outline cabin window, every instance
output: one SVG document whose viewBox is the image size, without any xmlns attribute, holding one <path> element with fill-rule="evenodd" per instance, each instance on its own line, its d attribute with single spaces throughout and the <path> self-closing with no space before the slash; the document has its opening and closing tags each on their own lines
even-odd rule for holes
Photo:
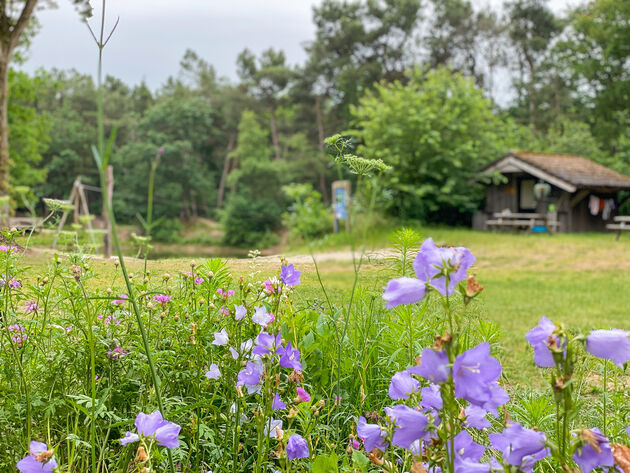
<svg viewBox="0 0 630 473">
<path fill-rule="evenodd" d="M 522 210 L 535 210 L 536 206 L 536 202 L 534 194 L 534 186 L 536 181 L 533 179 L 524 179 L 520 181 L 519 204 L 519 208 Z"/>
</svg>

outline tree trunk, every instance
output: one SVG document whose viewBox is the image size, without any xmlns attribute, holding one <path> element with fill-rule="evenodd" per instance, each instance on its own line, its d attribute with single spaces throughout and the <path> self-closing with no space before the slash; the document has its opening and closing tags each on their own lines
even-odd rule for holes
<svg viewBox="0 0 630 473">
<path fill-rule="evenodd" d="M 535 67 L 532 59 L 528 57 L 526 59 L 528 64 L 530 77 L 529 78 L 528 88 L 529 116 L 529 124 L 532 129 L 534 129 L 536 106 L 534 98 Z"/>
<path fill-rule="evenodd" d="M 8 122 L 8 100 L 9 66 L 11 54 L 11 47 L 3 42 L 0 45 L 0 195 L 7 195 L 9 192 L 9 139 L 8 135 L 9 131 Z"/>
<path fill-rule="evenodd" d="M 324 153 L 324 141 L 325 137 L 324 128 L 322 108 L 321 101 L 322 103 L 322 96 L 317 94 L 316 99 L 316 118 L 318 130 L 318 147 L 321 152 Z M 320 190 L 324 203 L 328 203 L 328 189 L 325 174 L 322 170 L 319 175 L 319 182 Z"/>
<path fill-rule="evenodd" d="M 281 156 L 279 142 L 277 125 L 275 115 L 275 108 L 272 104 L 270 107 L 270 119 L 271 125 L 272 139 L 275 155 L 275 160 L 280 160 Z"/>
<path fill-rule="evenodd" d="M 19 42 L 20 38 L 26 27 L 32 15 L 38 0 L 26 0 L 19 17 L 13 25 L 10 19 L 11 7 L 6 5 L 7 2 L 2 1 L 0 5 L 0 195 L 7 195 L 9 191 L 9 172 L 10 166 L 9 157 L 8 96 L 9 66 L 12 54 Z"/>
<path fill-rule="evenodd" d="M 221 209 L 224 197 L 225 187 L 227 177 L 229 173 L 230 165 L 230 161 L 229 154 L 233 149 L 235 142 L 235 133 L 233 132 L 229 137 L 223 169 L 218 189 L 217 204 L 216 208 L 219 210 Z"/>
</svg>

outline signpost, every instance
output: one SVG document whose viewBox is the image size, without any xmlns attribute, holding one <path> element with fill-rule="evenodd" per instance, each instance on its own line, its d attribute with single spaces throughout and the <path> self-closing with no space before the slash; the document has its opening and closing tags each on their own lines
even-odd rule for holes
<svg viewBox="0 0 630 473">
<path fill-rule="evenodd" d="M 351 192 L 351 183 L 347 180 L 342 180 L 332 182 L 333 209 L 334 213 L 334 232 L 338 234 L 341 220 L 345 222 L 345 229 L 348 234 L 350 230 L 350 221 L 348 217 Z"/>
</svg>

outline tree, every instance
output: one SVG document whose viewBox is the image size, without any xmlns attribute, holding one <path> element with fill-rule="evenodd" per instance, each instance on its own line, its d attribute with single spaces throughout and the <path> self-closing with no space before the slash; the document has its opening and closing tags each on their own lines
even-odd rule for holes
<svg viewBox="0 0 630 473">
<path fill-rule="evenodd" d="M 11 59 L 31 19 L 39 0 L 24 0 L 16 2 L 3 2 L 0 6 L 0 195 L 6 195 L 9 191 L 9 174 L 10 170 L 8 102 L 9 98 L 9 68 Z M 77 7 L 82 8 L 83 15 L 89 15 L 91 8 L 88 0 L 72 0 Z"/>
<path fill-rule="evenodd" d="M 546 4 L 548 0 L 517 0 L 508 5 L 509 36 L 517 53 L 520 82 L 517 87 L 525 87 L 528 105 L 528 119 L 530 126 L 534 126 L 537 109 L 535 87 L 538 77 L 538 68 L 548 49 L 551 41 L 561 30 L 560 24 Z"/>
<path fill-rule="evenodd" d="M 261 57 L 257 60 L 253 53 L 247 49 L 241 52 L 237 59 L 238 75 L 252 94 L 264 103 L 269 112 L 273 146 L 276 160 L 280 160 L 281 154 L 276 117 L 276 113 L 280 97 L 287 87 L 293 73 L 286 64 L 285 53 L 271 48 L 262 52 Z"/>
<path fill-rule="evenodd" d="M 507 148 L 508 128 L 501 119 L 492 114 L 492 104 L 475 85 L 472 79 L 444 68 L 427 72 L 417 69 L 410 73 L 408 85 L 397 82 L 387 85 L 380 85 L 361 99 L 358 106 L 353 109 L 355 134 L 362 144 L 358 147 L 358 153 L 370 158 L 381 158 L 394 169 L 385 175 L 385 186 L 391 194 L 389 211 L 399 217 L 455 223 L 462 223 L 477 207 L 479 195 L 473 181 L 482 165 L 500 156 Z"/>
<path fill-rule="evenodd" d="M 477 86 L 484 87 L 492 93 L 493 83 L 493 76 L 495 68 L 505 64 L 504 32 L 505 26 L 501 24 L 495 12 L 486 10 L 475 11 L 472 4 L 469 0 L 432 0 L 433 13 L 432 20 L 428 33 L 424 39 L 429 49 L 429 64 L 432 69 L 441 66 L 448 66 L 457 71 L 461 71 L 474 78 Z"/>
<path fill-rule="evenodd" d="M 614 153 L 618 148 L 617 143 L 630 123 L 630 93 L 630 69 L 628 65 L 630 61 L 630 2 L 615 0 L 594 0 L 576 9 L 570 18 L 566 36 L 559 42 L 557 49 L 561 63 L 577 83 L 576 88 L 581 91 L 580 97 L 584 106 L 582 118 L 590 123 L 594 134 L 605 148 Z"/>
<path fill-rule="evenodd" d="M 253 111 L 244 111 L 238 129 L 238 144 L 229 157 L 240 162 L 240 167 L 231 173 L 228 182 L 234 190 L 229 199 L 223 215 L 223 222 L 225 233 L 225 243 L 237 246 L 268 246 L 272 232 L 280 227 L 281 215 L 284 210 L 284 196 L 281 190 L 284 162 L 271 160 L 272 152 L 269 146 L 268 133 L 260 125 Z"/>
<path fill-rule="evenodd" d="M 336 111 L 338 118 L 347 123 L 349 119 L 348 111 L 351 104 L 356 104 L 359 97 L 376 83 L 382 80 L 389 81 L 404 79 L 404 72 L 413 62 L 413 55 L 409 53 L 414 32 L 420 18 L 421 4 L 418 0 L 397 0 L 347 1 L 325 0 L 318 6 L 313 8 L 313 20 L 316 26 L 316 39 L 305 48 L 309 54 L 310 67 L 319 72 L 313 81 L 322 97 L 331 97 L 337 106 Z"/>
</svg>

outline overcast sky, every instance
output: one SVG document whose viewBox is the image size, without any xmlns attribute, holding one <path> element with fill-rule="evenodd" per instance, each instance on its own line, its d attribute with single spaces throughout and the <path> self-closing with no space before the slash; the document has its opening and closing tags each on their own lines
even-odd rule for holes
<svg viewBox="0 0 630 473">
<path fill-rule="evenodd" d="M 104 72 L 122 79 L 130 85 L 145 80 L 151 89 L 157 89 L 169 76 L 177 74 L 180 60 L 188 47 L 214 66 L 220 76 L 236 78 L 235 62 L 237 54 L 246 47 L 257 53 L 269 47 L 280 48 L 285 51 L 289 64 L 301 64 L 305 58 L 302 43 L 313 39 L 312 6 L 318 4 L 321 0 L 107 0 L 107 23 L 110 28 L 119 16 L 119 25 L 104 53 Z M 96 67 L 97 49 L 87 29 L 68 0 L 57 0 L 59 8 L 37 12 L 42 28 L 34 40 L 27 61 L 21 68 L 30 72 L 40 67 L 68 69 L 73 68 L 85 73 L 94 73 Z M 575 5 L 578 0 L 549 0 L 553 11 L 562 12 L 569 5 Z M 100 9 L 100 1 L 91 0 L 91 4 Z M 90 21 L 96 30 L 96 18 Z M 491 0 L 493 4 L 501 0 Z"/>
</svg>

